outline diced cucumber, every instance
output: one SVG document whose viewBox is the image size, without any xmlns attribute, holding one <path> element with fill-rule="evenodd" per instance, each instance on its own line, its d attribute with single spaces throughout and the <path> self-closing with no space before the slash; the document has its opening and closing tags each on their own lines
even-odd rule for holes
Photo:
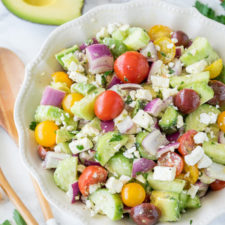
<svg viewBox="0 0 225 225">
<path fill-rule="evenodd" d="M 74 183 L 77 179 L 77 170 L 78 158 L 76 157 L 71 157 L 63 160 L 59 163 L 54 173 L 54 180 L 57 186 L 64 191 L 68 191 L 69 187 L 70 184 Z"/>
<path fill-rule="evenodd" d="M 36 122 L 40 122 L 48 120 L 54 121 L 61 124 L 66 123 L 64 124 L 69 125 L 73 127 L 73 131 L 77 129 L 77 122 L 74 121 L 72 117 L 70 117 L 70 115 L 63 110 L 57 107 L 46 105 L 39 105 L 35 113 L 35 120 Z"/>
<path fill-rule="evenodd" d="M 63 91 L 67 93 L 71 92 L 70 91 L 70 90 L 67 85 L 66 83 L 62 82 L 51 82 L 51 87 L 58 90 Z"/>
<path fill-rule="evenodd" d="M 144 47 L 149 43 L 150 39 L 149 35 L 141 28 L 137 27 L 133 27 L 129 29 L 129 33 L 127 38 L 124 40 L 124 44 L 130 49 L 132 50 L 136 50 L 140 49 Z"/>
<path fill-rule="evenodd" d="M 142 145 L 142 143 L 144 139 L 149 133 L 147 132 L 141 132 L 137 134 L 136 139 L 137 148 L 139 151 L 140 155 L 144 158 L 150 159 L 152 160 L 156 160 L 156 156 L 155 156 L 151 154 L 147 151 L 146 151 Z"/>
<path fill-rule="evenodd" d="M 199 94 L 200 98 L 200 105 L 201 105 L 207 102 L 211 99 L 213 98 L 214 94 L 214 92 L 212 88 L 207 85 L 209 84 L 205 83 L 193 83 L 191 84 L 190 84 L 184 87 L 185 88 L 193 89 L 194 90 Z"/>
<path fill-rule="evenodd" d="M 222 144 L 210 141 L 211 142 L 205 142 L 203 143 L 203 147 L 205 154 L 209 156 L 214 162 L 219 163 L 225 165 L 225 144 Z"/>
<path fill-rule="evenodd" d="M 56 142 L 57 144 L 60 143 L 66 142 L 72 140 L 75 135 L 67 130 L 65 127 L 63 127 L 59 129 L 56 131 Z"/>
<path fill-rule="evenodd" d="M 96 86 L 92 84 L 88 83 L 74 83 L 71 87 L 71 92 L 77 92 L 85 96 L 89 94 L 94 90 L 96 89 Z"/>
<path fill-rule="evenodd" d="M 94 110 L 94 106 L 96 99 L 104 90 L 103 88 L 99 88 L 95 90 L 88 95 L 84 97 L 84 98 L 77 102 L 75 102 L 71 109 L 72 112 L 77 116 L 86 120 L 91 120 L 93 119 L 95 115 Z"/>
<path fill-rule="evenodd" d="M 160 221 L 163 222 L 169 222 L 178 221 L 180 218 L 179 199 L 179 194 L 177 193 L 171 192 L 157 191 L 153 191 L 151 194 L 151 203 L 153 204 L 160 209 L 161 213 Z"/>
<path fill-rule="evenodd" d="M 132 112 L 132 118 L 136 115 L 139 110 L 139 109 L 143 109 L 144 108 L 143 101 L 139 100 L 138 101 L 137 99 L 136 104 Z"/>
<path fill-rule="evenodd" d="M 133 162 L 133 160 L 129 159 L 124 156 L 122 152 L 118 152 L 110 159 L 106 165 L 106 167 L 109 171 L 109 172 L 113 174 L 117 174 L 118 176 L 125 175 L 131 177 L 132 168 Z"/>
<path fill-rule="evenodd" d="M 126 30 L 116 29 L 112 34 L 112 38 L 115 40 L 124 41 L 128 35 L 128 29 Z"/>
<path fill-rule="evenodd" d="M 186 207 L 186 203 L 189 197 L 187 194 L 182 192 L 181 194 L 180 192 L 179 199 L 179 204 L 180 212 L 184 212 L 183 211 Z"/>
<path fill-rule="evenodd" d="M 197 74 L 186 75 L 176 76 L 172 76 L 170 79 L 170 84 L 173 88 L 176 87 L 179 89 L 183 89 L 184 87 L 193 83 L 199 82 L 200 83 L 208 83 L 210 78 L 210 74 L 207 70 L 206 72 L 202 72 Z"/>
<path fill-rule="evenodd" d="M 207 130 L 207 134 L 209 141 L 216 142 L 218 142 L 218 139 L 220 130 L 218 124 L 216 123 L 217 124 L 212 124 L 208 126 L 209 132 Z"/>
<path fill-rule="evenodd" d="M 159 120 L 159 125 L 161 129 L 165 132 L 169 134 L 176 132 L 177 129 L 176 128 L 178 113 L 173 106 L 169 106 L 164 113 L 160 121 Z"/>
<path fill-rule="evenodd" d="M 172 181 L 162 181 L 153 179 L 153 173 L 149 173 L 148 177 L 147 179 L 150 186 L 155 190 L 162 191 L 166 191 L 180 193 L 182 192 L 186 183 L 186 180 L 176 179 Z"/>
<path fill-rule="evenodd" d="M 73 46 L 73 47 L 65 49 L 56 54 L 55 56 L 58 62 L 65 68 L 64 61 L 63 63 L 62 58 L 66 55 L 71 54 L 69 53 L 73 53 L 78 50 L 78 46 L 76 45 Z"/>
<path fill-rule="evenodd" d="M 72 153 L 69 147 L 69 143 L 67 142 L 63 142 L 65 143 L 59 143 L 58 145 L 60 148 L 62 153 L 71 154 L 72 156 Z"/>
<path fill-rule="evenodd" d="M 197 131 L 204 131 L 205 129 L 208 125 L 200 122 L 200 115 L 203 113 L 213 113 L 217 115 L 221 112 L 217 109 L 217 108 L 207 104 L 203 104 L 193 112 L 186 117 L 185 123 L 186 125 L 185 130 L 187 131 L 193 129 Z"/>
<path fill-rule="evenodd" d="M 115 153 L 119 151 L 119 149 L 127 143 L 128 139 L 128 135 L 124 135 L 120 134 L 117 132 L 107 132 L 107 133 L 102 135 L 98 140 L 97 147 L 96 158 L 100 163 L 100 164 L 104 166 Z"/>
<path fill-rule="evenodd" d="M 185 208 L 190 209 L 200 208 L 201 206 L 201 202 L 198 196 L 196 196 L 193 198 L 192 199 L 189 195 L 188 197 L 185 205 Z"/>
<path fill-rule="evenodd" d="M 112 220 L 119 220 L 122 218 L 123 214 L 123 204 L 119 194 L 112 194 L 106 189 L 100 189 L 90 195 L 89 199 L 94 203 L 96 208 L 99 209 Z"/>
<path fill-rule="evenodd" d="M 214 51 L 207 39 L 204 37 L 197 37 L 193 42 L 192 44 L 184 53 L 180 58 L 180 59 L 185 66 L 187 66 L 204 59 L 210 64 L 220 57 L 218 55 L 215 51 Z"/>
</svg>

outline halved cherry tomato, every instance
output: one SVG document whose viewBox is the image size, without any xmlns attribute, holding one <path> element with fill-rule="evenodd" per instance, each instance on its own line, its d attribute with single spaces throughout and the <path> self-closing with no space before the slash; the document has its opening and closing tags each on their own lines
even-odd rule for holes
<svg viewBox="0 0 225 225">
<path fill-rule="evenodd" d="M 178 176 L 182 172 L 184 165 L 184 161 L 182 157 L 178 154 L 174 152 L 166 152 L 168 153 L 164 153 L 158 160 L 158 164 L 159 166 L 176 167 L 176 176 Z"/>
<path fill-rule="evenodd" d="M 63 100 L 62 102 L 62 106 L 64 110 L 70 114 L 74 114 L 71 112 L 71 108 L 75 102 L 80 101 L 84 96 L 78 93 L 73 93 L 66 95 Z"/>
<path fill-rule="evenodd" d="M 71 86 L 73 82 L 69 77 L 67 73 L 60 71 L 58 72 L 56 72 L 52 74 L 53 81 L 55 82 L 59 82 L 66 83 L 69 88 Z"/>
<path fill-rule="evenodd" d="M 154 43 L 158 52 L 158 58 L 164 62 L 164 63 L 168 63 L 173 60 L 176 54 L 176 49 L 175 45 L 170 38 L 166 37 L 162 37 L 155 40 Z"/>
<path fill-rule="evenodd" d="M 141 54 L 137 52 L 133 51 L 128 51 L 117 58 L 114 65 L 114 69 L 117 76 L 122 82 L 127 83 L 140 83 L 146 79 L 148 75 L 150 67 L 149 66 L 147 59 Z"/>
<path fill-rule="evenodd" d="M 118 116 L 122 111 L 124 107 L 124 103 L 123 100 L 120 95 L 116 93 L 117 92 L 110 90 L 108 90 L 99 95 L 95 103 L 95 112 L 96 116 L 102 120 L 111 120 Z"/>
<path fill-rule="evenodd" d="M 217 191 L 222 189 L 225 188 L 225 181 L 217 180 L 215 181 L 214 182 L 210 184 L 210 188 L 214 191 Z"/>
<path fill-rule="evenodd" d="M 223 112 L 219 114 L 217 123 L 218 123 L 219 128 L 224 132 L 225 132 L 225 111 L 223 111 Z"/>
<path fill-rule="evenodd" d="M 100 166 L 99 166 L 93 165 L 95 166 L 90 166 L 86 167 L 79 178 L 78 183 L 79 189 L 83 196 L 88 196 L 89 194 L 89 186 L 92 185 L 100 183 L 104 183 L 106 181 L 108 173 L 107 170 Z"/>
<path fill-rule="evenodd" d="M 124 185 L 122 190 L 121 193 L 122 200 L 125 205 L 129 207 L 133 207 L 138 205 L 142 203 L 145 199 L 146 193 L 144 189 L 140 184 L 136 183 L 129 183 Z"/>
<path fill-rule="evenodd" d="M 210 79 L 213 79 L 217 77 L 221 72 L 223 68 L 223 63 L 221 58 L 215 61 L 211 64 L 205 68 L 205 71 L 209 71 L 210 73 Z"/>
<path fill-rule="evenodd" d="M 55 145 L 56 143 L 56 131 L 58 128 L 58 126 L 52 121 L 43 121 L 36 126 L 35 131 L 35 138 L 38 144 L 39 144 L 45 147 L 51 147 Z"/>
<path fill-rule="evenodd" d="M 178 140 L 177 140 L 180 144 L 178 150 L 180 154 L 184 156 L 191 152 L 196 146 L 196 145 L 193 138 L 197 133 L 198 132 L 194 130 L 190 130 L 188 131 L 178 138 Z"/>
<path fill-rule="evenodd" d="M 171 36 L 172 31 L 169 27 L 162 25 L 156 25 L 152 27 L 151 27 L 148 33 L 149 33 L 149 35 L 152 41 L 154 41 L 159 38 L 163 37 L 167 37 L 170 38 Z"/>
</svg>

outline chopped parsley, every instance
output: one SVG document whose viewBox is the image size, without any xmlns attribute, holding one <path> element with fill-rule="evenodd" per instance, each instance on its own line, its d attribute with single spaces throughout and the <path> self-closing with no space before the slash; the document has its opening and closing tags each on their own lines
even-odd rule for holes
<svg viewBox="0 0 225 225">
<path fill-rule="evenodd" d="M 93 39 L 89 39 L 85 42 L 85 46 L 86 44 L 87 46 L 93 44 L 94 40 L 93 42 Z"/>
<path fill-rule="evenodd" d="M 194 220 L 190 220 L 190 225 L 192 225 L 193 221 Z"/>
<path fill-rule="evenodd" d="M 103 75 L 106 76 L 110 75 L 114 72 L 112 71 L 106 71 L 106 73 L 105 71 Z"/>
<path fill-rule="evenodd" d="M 164 52 L 160 52 L 160 54 L 164 57 L 166 57 L 166 54 Z"/>
<path fill-rule="evenodd" d="M 76 148 L 81 151 L 82 150 L 84 149 L 84 146 L 82 145 L 77 145 Z"/>
<path fill-rule="evenodd" d="M 169 68 L 169 74 L 173 74 L 175 71 L 173 69 Z"/>
<path fill-rule="evenodd" d="M 151 58 L 149 57 L 151 57 L 151 52 L 147 52 L 147 57 Z"/>
<path fill-rule="evenodd" d="M 29 126 L 29 129 L 34 131 L 37 125 L 37 122 L 36 121 L 32 121 Z"/>
<path fill-rule="evenodd" d="M 104 76 L 101 76 L 101 84 L 104 88 L 105 87 L 107 83 L 106 76 L 102 75 Z"/>
<path fill-rule="evenodd" d="M 122 139 L 122 135 L 118 134 L 113 134 L 113 136 L 110 140 L 109 142 L 121 141 Z"/>
<path fill-rule="evenodd" d="M 124 80 L 128 82 L 128 81 L 127 77 L 124 77 Z"/>
<path fill-rule="evenodd" d="M 181 84 L 184 84 L 184 81 L 182 81 Z"/>
<path fill-rule="evenodd" d="M 28 225 L 26 223 L 20 214 L 17 210 L 14 210 L 13 214 L 13 218 L 15 221 L 17 225 Z"/>
<path fill-rule="evenodd" d="M 132 101 L 132 99 L 130 95 L 128 95 L 126 100 L 125 101 L 126 104 L 130 104 Z"/>
<path fill-rule="evenodd" d="M 1 225 L 12 225 L 9 220 L 5 220 Z"/>
</svg>

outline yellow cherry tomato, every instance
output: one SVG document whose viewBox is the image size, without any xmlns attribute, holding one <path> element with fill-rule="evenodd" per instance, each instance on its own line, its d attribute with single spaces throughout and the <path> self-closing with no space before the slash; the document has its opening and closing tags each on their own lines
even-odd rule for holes
<svg viewBox="0 0 225 225">
<path fill-rule="evenodd" d="M 221 72 L 223 68 L 223 63 L 221 58 L 215 61 L 211 64 L 205 68 L 205 71 L 209 71 L 210 73 L 210 79 L 213 79 L 217 77 Z"/>
<path fill-rule="evenodd" d="M 69 88 L 71 86 L 73 82 L 69 77 L 67 73 L 60 71 L 58 72 L 56 72 L 52 74 L 53 81 L 56 82 L 66 83 Z"/>
<path fill-rule="evenodd" d="M 152 27 L 151 27 L 149 31 L 149 35 L 152 41 L 154 41 L 159 38 L 164 37 L 166 37 L 170 38 L 171 36 L 171 34 L 172 30 L 168 27 L 163 25 L 156 25 Z"/>
<path fill-rule="evenodd" d="M 224 132 L 225 132 L 225 111 L 223 111 L 223 112 L 219 114 L 217 122 L 220 129 Z"/>
<path fill-rule="evenodd" d="M 122 200 L 125 205 L 129 207 L 133 207 L 140 204 L 144 201 L 146 194 L 145 190 L 144 189 L 140 184 L 136 183 L 129 183 L 125 185 L 124 184 L 121 194 Z"/>
<path fill-rule="evenodd" d="M 71 108 L 75 102 L 80 101 L 84 96 L 78 93 L 73 93 L 66 95 L 63 100 L 62 102 L 62 106 L 65 111 L 71 114 L 74 114 L 71 112 Z"/>
<path fill-rule="evenodd" d="M 35 131 L 35 138 L 38 144 L 45 147 L 53 147 L 56 143 L 56 131 L 58 128 L 58 126 L 52 121 L 43 121 L 36 126 Z"/>
<path fill-rule="evenodd" d="M 175 45 L 170 38 L 166 37 L 163 37 L 156 39 L 154 42 L 155 45 L 157 50 L 159 59 L 163 61 L 164 63 L 168 63 L 174 59 L 176 53 L 176 49 Z"/>
</svg>

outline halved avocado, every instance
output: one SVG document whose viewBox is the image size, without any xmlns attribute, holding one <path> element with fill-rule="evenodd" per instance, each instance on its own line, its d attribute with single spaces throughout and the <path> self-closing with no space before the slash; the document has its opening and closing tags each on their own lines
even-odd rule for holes
<svg viewBox="0 0 225 225">
<path fill-rule="evenodd" d="M 83 4 L 84 0 L 2 0 L 3 4 L 5 5 L 7 9 L 17 16 L 23 19 L 36 23 L 46 24 L 53 25 L 59 25 L 78 17 L 81 15 L 81 11 Z"/>
</svg>

